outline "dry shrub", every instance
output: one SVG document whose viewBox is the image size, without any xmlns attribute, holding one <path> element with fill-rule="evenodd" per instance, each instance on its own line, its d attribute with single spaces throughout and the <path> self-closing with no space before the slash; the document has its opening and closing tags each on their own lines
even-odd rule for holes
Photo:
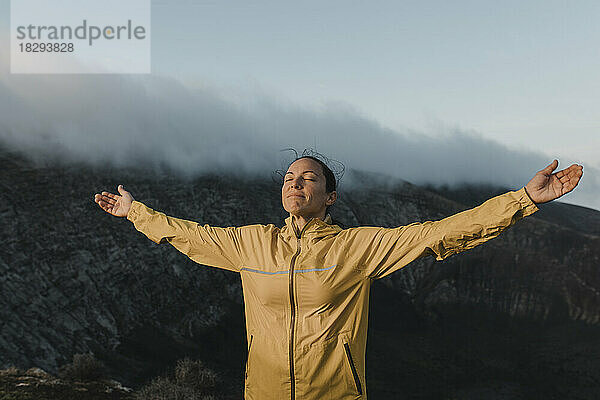
<svg viewBox="0 0 600 400">
<path fill-rule="evenodd" d="M 200 360 L 193 360 L 186 358 L 177 362 L 174 374 L 174 380 L 167 377 L 159 377 L 155 378 L 148 384 L 139 390 L 136 394 L 136 399 L 141 400 L 217 400 L 218 398 L 214 392 L 216 388 L 218 380 L 218 375 L 214 372 L 206 367 Z"/>
<path fill-rule="evenodd" d="M 14 366 L 11 366 L 6 369 L 2 370 L 0 370 L 0 376 L 19 376 L 23 374 L 23 371 L 18 368 Z"/>
<path fill-rule="evenodd" d="M 178 384 L 195 389 L 195 390 L 203 392 L 210 391 L 215 388 L 217 380 L 217 376 L 215 372 L 205 367 L 203 363 L 199 360 L 193 360 L 186 358 L 178 361 L 175 370 L 175 379 Z"/>
<path fill-rule="evenodd" d="M 73 357 L 73 362 L 69 364 L 59 367 L 59 377 L 67 380 L 78 381 L 93 381 L 101 379 L 106 376 L 106 371 L 104 365 L 100 361 L 96 359 L 92 353 L 85 354 L 75 354 Z"/>
<path fill-rule="evenodd" d="M 204 396 L 198 393 L 191 388 L 180 385 L 166 377 L 156 377 L 149 384 L 145 386 L 136 393 L 136 399 L 141 400 L 204 400 Z"/>
</svg>

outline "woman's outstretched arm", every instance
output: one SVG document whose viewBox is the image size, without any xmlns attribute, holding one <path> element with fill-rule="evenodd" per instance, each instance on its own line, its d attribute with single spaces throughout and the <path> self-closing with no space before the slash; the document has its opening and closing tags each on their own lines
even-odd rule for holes
<svg viewBox="0 0 600 400">
<path fill-rule="evenodd" d="M 95 195 L 95 200 L 102 209 L 114 216 L 125 217 L 133 223 L 136 229 L 158 244 L 168 242 L 181 252 L 199 264 L 216 267 L 238 272 L 246 260 L 248 254 L 262 239 L 264 234 L 269 235 L 270 226 L 256 225 L 223 228 L 206 225 L 201 225 L 195 222 L 168 216 L 161 212 L 156 211 L 137 201 L 120 184 L 118 190 L 120 195 L 104 192 Z"/>
<path fill-rule="evenodd" d="M 384 277 L 423 256 L 431 255 L 440 260 L 474 247 L 496 237 L 519 220 L 538 211 L 537 204 L 553 200 L 573 190 L 577 185 L 582 175 L 582 166 L 574 164 L 564 170 L 551 174 L 558 165 L 556 161 L 536 173 L 534 177 L 525 187 L 495 197 L 474 208 L 461 212 L 438 221 L 428 221 L 421 223 L 414 223 L 396 228 L 366 227 L 352 228 L 344 231 L 348 245 L 356 254 L 355 266 L 369 278 L 375 279 Z"/>
</svg>

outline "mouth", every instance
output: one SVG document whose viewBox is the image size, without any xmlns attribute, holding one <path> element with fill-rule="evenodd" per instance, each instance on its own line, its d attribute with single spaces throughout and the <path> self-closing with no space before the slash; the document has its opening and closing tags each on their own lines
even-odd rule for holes
<svg viewBox="0 0 600 400">
<path fill-rule="evenodd" d="M 304 196 L 296 194 L 291 194 L 293 195 L 289 195 L 288 198 L 296 197 L 303 198 L 304 198 Z"/>
</svg>

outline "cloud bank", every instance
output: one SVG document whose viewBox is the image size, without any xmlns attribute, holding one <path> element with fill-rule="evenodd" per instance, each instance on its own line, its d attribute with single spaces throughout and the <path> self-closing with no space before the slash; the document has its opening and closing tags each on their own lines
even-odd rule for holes
<svg viewBox="0 0 600 400">
<path fill-rule="evenodd" d="M 544 153 L 543 143 L 539 149 L 514 149 L 479 134 L 439 123 L 428 132 L 406 129 L 402 131 L 388 129 L 345 102 L 330 102 L 318 107 L 293 104 L 286 99 L 256 90 L 237 97 L 213 87 L 191 88 L 174 79 L 150 75 L 27 75 L 8 74 L 8 58 L 0 53 L 0 64 L 4 68 L 0 73 L 0 141 L 6 146 L 25 153 L 35 162 L 84 162 L 96 166 L 108 164 L 122 168 L 146 166 L 153 169 L 167 167 L 187 178 L 210 172 L 228 172 L 235 175 L 270 177 L 273 170 L 282 167 L 283 148 L 293 147 L 299 150 L 310 147 L 344 164 L 346 168 L 378 172 L 416 184 L 455 185 L 462 183 L 490 183 L 518 189 L 526 184 L 536 172 L 551 163 L 554 157 Z M 566 202 L 600 209 L 600 173 L 582 160 L 559 159 L 561 170 L 573 163 L 584 164 L 584 177 L 577 189 L 560 200 Z M 341 183 L 347 187 L 354 184 L 351 173 L 347 173 Z"/>
</svg>

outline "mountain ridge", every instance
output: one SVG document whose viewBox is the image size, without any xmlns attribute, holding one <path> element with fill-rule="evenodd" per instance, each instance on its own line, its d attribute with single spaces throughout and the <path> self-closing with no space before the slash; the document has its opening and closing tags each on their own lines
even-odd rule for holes
<svg viewBox="0 0 600 400">
<path fill-rule="evenodd" d="M 197 265 L 169 245 L 156 245 L 134 229 L 129 221 L 107 215 L 93 201 L 93 194 L 122 184 L 138 200 L 169 215 L 220 226 L 272 223 L 282 226 L 286 215 L 281 205 L 280 188 L 273 180 L 255 178 L 233 179 L 217 174 L 186 180 L 169 174 L 130 169 L 90 167 L 83 165 L 35 165 L 15 154 L 0 153 L 4 168 L 0 175 L 0 214 L 4 247 L 0 251 L 1 319 L 0 366 L 40 367 L 53 373 L 75 353 L 95 352 L 112 369 L 113 377 L 130 387 L 159 372 L 177 357 L 192 355 L 204 359 L 211 367 L 235 377 L 234 388 L 241 389 L 243 359 L 246 350 L 243 316 L 243 300 L 238 276 L 229 272 Z M 581 322 L 595 327 L 600 320 L 600 278 L 597 267 L 600 259 L 599 211 L 576 206 L 543 204 L 538 211 L 486 244 L 438 263 L 431 257 L 420 259 L 373 286 L 382 294 L 387 293 L 402 310 L 392 310 L 390 303 L 374 293 L 371 306 L 373 320 L 399 314 L 407 327 L 423 327 L 444 323 L 457 309 L 478 310 L 541 324 Z M 440 219 L 475 205 L 491 189 L 470 187 L 472 202 L 464 204 L 459 192 L 434 190 L 376 174 L 351 170 L 353 181 L 364 185 L 341 190 L 331 215 L 348 227 L 363 225 L 398 226 L 413 222 Z M 383 332 L 380 321 L 374 324 L 380 328 L 370 329 L 370 343 L 378 347 L 374 334 Z M 575 209 L 578 215 L 576 222 L 563 213 Z M 584 219 L 588 223 L 582 230 L 575 229 Z M 375 383 L 369 390 L 378 391 Z"/>
</svg>

